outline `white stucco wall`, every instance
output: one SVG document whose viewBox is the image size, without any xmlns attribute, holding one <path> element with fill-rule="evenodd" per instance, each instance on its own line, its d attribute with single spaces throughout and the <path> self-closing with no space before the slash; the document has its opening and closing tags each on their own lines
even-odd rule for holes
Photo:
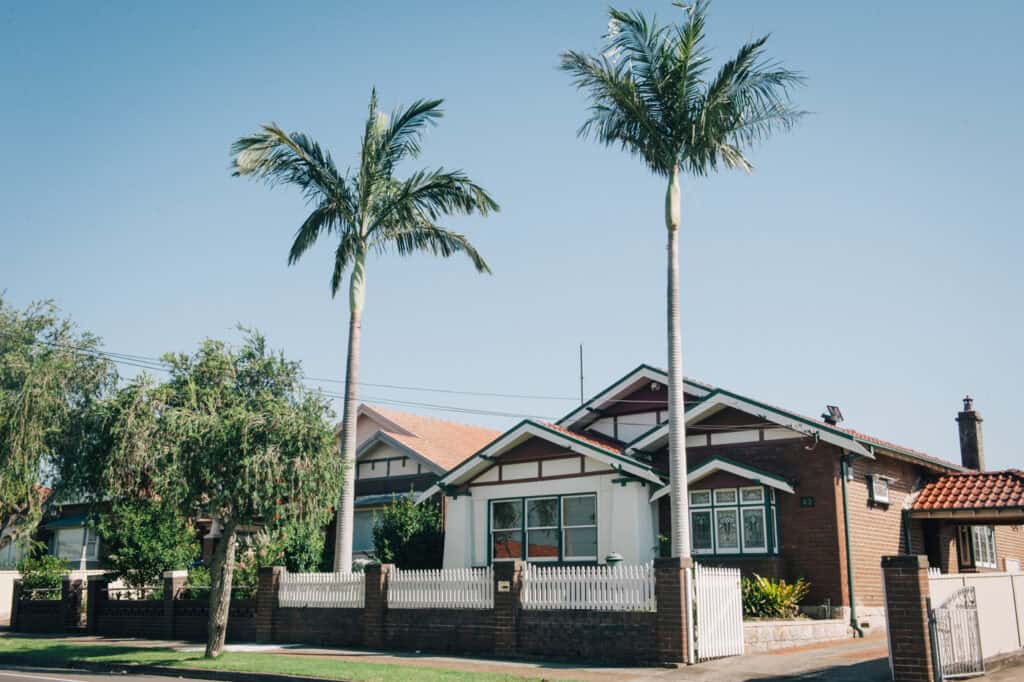
<svg viewBox="0 0 1024 682">
<path fill-rule="evenodd" d="M 489 501 L 498 499 L 584 493 L 597 493 L 598 558 L 601 564 L 609 553 L 616 552 L 622 555 L 626 563 L 642 563 L 653 559 L 656 554 L 655 507 L 648 502 L 652 490 L 638 481 L 622 485 L 611 482 L 617 475 L 605 475 L 480 486 L 473 486 L 471 495 L 448 499 L 445 534 L 444 568 L 484 566 L 488 563 L 488 525 Z M 605 466 L 588 458 L 588 465 Z"/>
</svg>

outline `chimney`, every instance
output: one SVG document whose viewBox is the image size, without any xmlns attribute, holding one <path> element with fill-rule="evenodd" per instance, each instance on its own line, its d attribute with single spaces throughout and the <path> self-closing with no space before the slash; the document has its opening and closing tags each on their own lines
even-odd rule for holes
<svg viewBox="0 0 1024 682">
<path fill-rule="evenodd" d="M 985 470 L 982 431 L 981 425 L 983 420 L 980 414 L 974 410 L 974 400 L 968 395 L 963 399 L 964 406 L 963 411 L 959 412 L 956 421 L 958 422 L 962 465 L 966 468 L 981 471 Z"/>
</svg>

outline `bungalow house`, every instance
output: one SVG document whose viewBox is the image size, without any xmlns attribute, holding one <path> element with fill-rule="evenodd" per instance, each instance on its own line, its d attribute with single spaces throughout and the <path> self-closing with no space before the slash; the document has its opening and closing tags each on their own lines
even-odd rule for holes
<svg viewBox="0 0 1024 682">
<path fill-rule="evenodd" d="M 811 585 L 804 607 L 811 613 L 849 619 L 858 628 L 877 628 L 885 620 L 880 556 L 907 552 L 928 555 L 933 564 L 945 570 L 985 571 L 1015 566 L 1024 556 L 1024 534 L 1017 525 L 992 525 L 986 516 L 928 517 L 921 507 L 930 483 L 968 475 L 981 467 L 981 418 L 969 403 L 959 417 L 964 463 L 960 465 L 844 427 L 837 408 L 818 420 L 709 384 L 686 379 L 685 390 L 691 540 L 693 557 L 703 564 L 739 567 L 745 573 L 794 580 L 804 577 Z M 668 478 L 667 375 L 661 370 L 642 364 L 555 423 L 524 420 L 454 467 L 419 497 L 422 501 L 441 495 L 447 502 L 444 567 L 482 566 L 516 558 L 532 562 L 601 563 L 614 553 L 629 563 L 646 562 L 658 555 L 670 530 Z"/>
<path fill-rule="evenodd" d="M 359 407 L 356 426 L 357 436 L 354 527 L 353 532 L 353 556 L 362 560 L 368 559 L 373 549 L 373 535 L 374 517 L 395 498 L 421 493 L 429 488 L 454 465 L 464 460 L 500 434 L 495 430 L 364 404 Z M 335 522 L 333 520 L 327 532 L 326 556 L 333 556 Z"/>
</svg>

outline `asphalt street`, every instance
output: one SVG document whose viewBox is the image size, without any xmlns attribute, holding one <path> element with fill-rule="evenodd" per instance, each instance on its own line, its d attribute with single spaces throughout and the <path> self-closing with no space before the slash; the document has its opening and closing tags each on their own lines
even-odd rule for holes
<svg viewBox="0 0 1024 682">
<path fill-rule="evenodd" d="M 167 682 L 172 679 L 182 682 L 199 682 L 188 678 L 173 678 L 143 675 L 118 674 L 102 673 L 69 669 L 27 668 L 16 667 L 0 668 L 0 682 L 96 682 L 117 680 L 141 682 Z"/>
</svg>

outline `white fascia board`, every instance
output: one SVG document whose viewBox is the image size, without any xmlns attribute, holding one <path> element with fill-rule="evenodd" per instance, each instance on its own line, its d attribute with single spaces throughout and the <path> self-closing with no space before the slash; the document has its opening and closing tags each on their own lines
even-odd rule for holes
<svg viewBox="0 0 1024 682">
<path fill-rule="evenodd" d="M 444 469 L 421 454 L 409 446 L 392 437 L 388 433 L 380 431 L 365 441 L 357 448 L 356 455 L 356 461 L 359 461 L 361 457 L 376 446 L 382 444 L 388 445 L 407 454 L 410 458 L 428 467 L 435 473 L 442 475 L 445 473 Z"/>
<path fill-rule="evenodd" d="M 632 442 L 628 444 L 626 449 L 627 453 L 643 450 L 648 447 L 661 441 L 668 438 L 668 422 L 665 422 Z"/>
<path fill-rule="evenodd" d="M 796 492 L 791 485 L 783 479 L 726 461 L 715 458 L 688 473 L 687 479 L 688 483 L 695 483 L 710 475 L 719 471 L 730 473 L 748 480 L 768 486 L 787 493 L 792 494 Z"/>
<path fill-rule="evenodd" d="M 654 381 L 667 385 L 668 379 L 667 373 L 648 366 L 643 365 L 592 398 L 579 408 L 561 419 L 557 423 L 562 426 L 571 427 L 594 411 L 599 410 L 606 404 L 620 398 L 622 394 L 630 392 L 638 381 Z M 684 378 L 684 390 L 699 397 L 703 397 L 710 393 L 709 389 Z"/>
<path fill-rule="evenodd" d="M 624 460 L 609 453 L 604 453 L 598 447 L 588 445 L 568 436 L 530 421 L 526 421 L 517 426 L 468 460 L 454 469 L 439 482 L 448 485 L 457 485 L 464 482 L 491 465 L 490 460 L 531 437 L 537 437 L 584 456 L 590 457 L 622 472 L 659 485 L 663 483 L 660 477 L 650 469 Z"/>
</svg>

